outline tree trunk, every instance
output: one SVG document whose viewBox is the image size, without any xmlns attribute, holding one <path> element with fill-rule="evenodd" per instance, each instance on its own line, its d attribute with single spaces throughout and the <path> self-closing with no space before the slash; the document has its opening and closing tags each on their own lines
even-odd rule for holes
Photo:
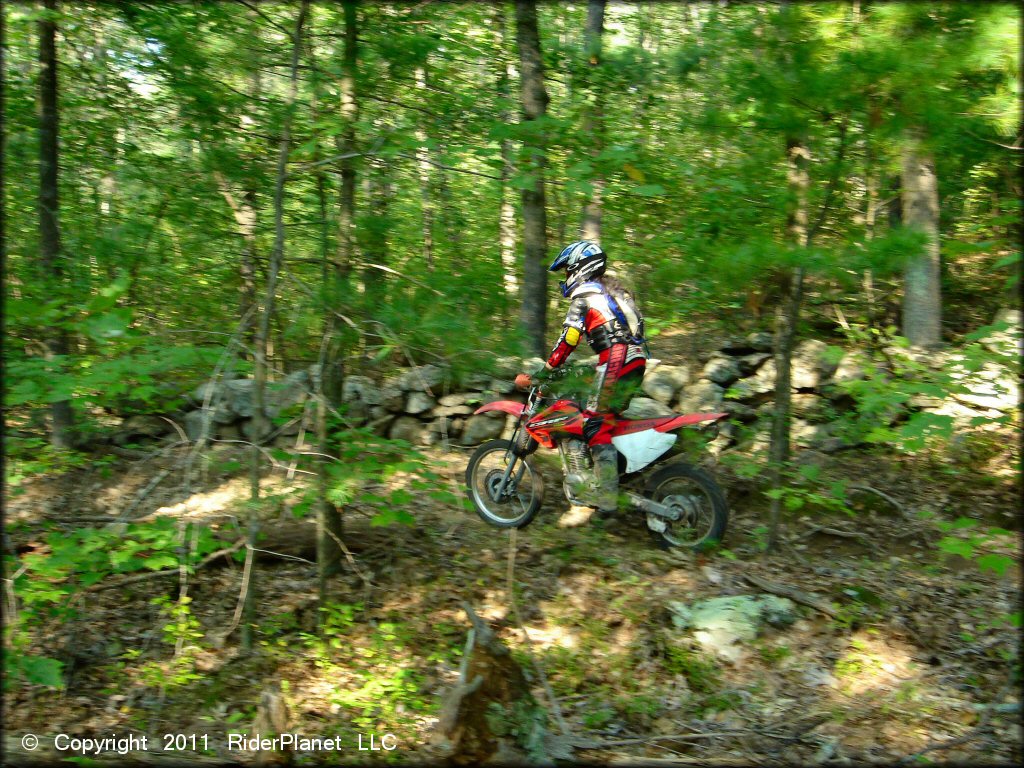
<svg viewBox="0 0 1024 768">
<path fill-rule="evenodd" d="M 499 219 L 499 242 L 504 291 L 507 299 L 514 304 L 519 300 L 519 280 L 515 251 L 516 245 L 515 222 L 515 213 L 508 182 L 514 171 L 511 140 L 503 137 L 500 146 L 502 164 L 501 169 Z M 514 71 L 512 63 L 507 59 L 506 20 L 503 3 L 499 3 L 494 6 L 494 24 L 498 30 L 496 44 L 500 52 L 497 58 L 498 73 L 496 89 L 500 104 L 500 120 L 507 125 L 512 123 L 512 115 L 508 105 L 511 91 L 510 84 Z"/>
<path fill-rule="evenodd" d="M 784 472 L 790 456 L 791 360 L 795 341 L 803 287 L 803 267 L 798 267 L 785 277 L 786 289 L 784 298 L 776 310 L 775 323 L 774 357 L 776 368 L 775 397 L 769 455 L 770 484 L 774 491 L 781 491 L 785 482 Z M 787 238 L 799 247 L 806 247 L 808 234 L 807 194 L 809 185 L 808 153 L 802 141 L 791 138 L 787 140 L 787 181 L 791 191 L 793 203 L 787 217 Z M 767 548 L 773 551 L 777 546 L 782 498 L 777 494 L 771 499 Z"/>
<path fill-rule="evenodd" d="M 320 229 L 321 282 L 323 286 L 327 286 L 330 271 L 330 228 L 328 219 L 326 182 L 324 166 L 320 164 L 321 152 L 319 136 L 316 136 L 313 153 L 314 173 Z M 312 120 L 315 125 L 319 120 L 319 77 L 315 53 L 316 47 L 315 42 L 311 42 L 309 46 L 309 55 L 310 65 L 314 72 L 311 90 L 310 106 Z M 314 40 L 312 17 L 307 25 L 309 38 Z"/>
<path fill-rule="evenodd" d="M 545 262 L 547 253 L 544 177 L 546 162 L 545 140 L 539 135 L 526 149 L 526 169 L 533 178 L 532 185 L 522 191 L 522 209 L 524 233 L 524 277 L 520 319 L 531 353 L 542 355 L 546 349 L 546 295 L 547 275 Z M 544 75 L 537 21 L 535 0 L 516 0 L 517 45 L 519 53 L 523 117 L 526 122 L 544 118 L 549 100 L 544 84 Z"/>
<path fill-rule="evenodd" d="M 324 388 L 324 376 L 327 371 L 331 338 L 333 331 L 333 318 L 328 314 L 325 320 L 325 331 L 318 363 L 314 369 L 313 386 L 316 403 L 315 410 L 315 430 L 318 452 L 322 455 L 318 457 L 317 474 L 317 550 L 318 582 L 318 601 L 321 608 L 327 605 L 329 595 L 327 579 L 339 571 L 342 553 L 338 544 L 343 533 L 343 522 L 340 512 L 327 498 L 328 484 L 328 446 L 326 423 L 327 405 Z"/>
<path fill-rule="evenodd" d="M 378 157 L 371 159 L 365 181 L 365 191 L 373 213 L 363 215 L 362 220 L 365 226 L 364 249 L 365 262 L 362 276 L 368 306 L 373 307 L 386 298 L 387 292 L 387 272 L 379 267 L 387 267 L 389 259 L 389 208 L 392 195 L 391 163 L 385 159 Z"/>
<path fill-rule="evenodd" d="M 437 181 L 437 190 L 441 205 L 441 217 L 445 228 L 446 236 L 452 250 L 457 252 L 462 240 L 462 232 L 465 227 L 465 219 L 458 211 L 454 203 L 446 169 L 438 166 L 435 170 Z"/>
<path fill-rule="evenodd" d="M 340 86 L 340 114 L 345 127 L 335 142 L 339 155 L 350 155 L 356 151 L 356 141 L 355 124 L 358 117 L 358 108 L 356 82 L 357 70 L 357 23 L 356 0 L 345 0 L 343 4 L 345 29 Z M 344 283 L 348 282 L 355 256 L 355 231 L 356 157 L 345 157 L 340 162 L 341 183 L 340 188 L 337 255 L 338 277 Z"/>
<path fill-rule="evenodd" d="M 905 266 L 902 332 L 912 345 L 933 349 L 941 344 L 941 302 L 939 234 L 939 204 L 934 160 L 929 152 L 922 148 L 919 136 L 908 137 L 903 149 L 901 180 L 902 213 L 905 226 L 923 232 L 927 239 L 921 254 L 913 259 Z"/>
<path fill-rule="evenodd" d="M 44 0 L 45 16 L 39 20 L 39 60 L 40 66 L 39 87 L 40 95 L 39 106 L 40 176 L 39 194 L 40 260 L 43 273 L 43 285 L 49 285 L 48 298 L 59 296 L 64 282 L 64 273 L 59 226 L 58 171 L 58 134 L 59 128 L 56 35 L 56 0 Z M 55 448 L 62 449 L 72 447 L 74 422 L 70 400 L 62 400 L 51 404 L 51 443 Z M 58 327 L 47 330 L 46 356 L 59 370 L 69 350 L 67 331 Z"/>
<path fill-rule="evenodd" d="M 265 298 L 257 330 L 254 367 L 252 460 L 250 476 L 250 493 L 253 507 L 250 513 L 248 548 L 254 548 L 258 531 L 259 464 L 259 445 L 266 435 L 265 390 L 267 375 L 267 349 L 275 303 L 277 280 L 284 257 L 285 236 L 283 210 L 292 114 L 297 92 L 299 55 L 301 50 L 302 28 L 308 12 L 309 0 L 303 0 L 298 13 L 293 39 L 290 85 L 286 101 L 279 148 L 274 198 L 275 239 L 268 269 Z M 242 647 L 246 652 L 252 649 L 252 627 L 255 619 L 256 581 L 254 571 L 250 578 L 243 609 L 242 630 Z"/>
<path fill-rule="evenodd" d="M 421 194 L 422 226 L 423 252 L 425 264 L 429 272 L 433 270 L 434 264 L 433 222 L 434 218 L 434 206 L 432 198 L 431 182 L 432 170 L 429 160 L 429 150 L 425 145 L 427 134 L 424 125 L 428 117 L 424 115 L 416 129 L 416 137 L 421 146 L 417 149 L 418 171 Z M 425 100 L 427 96 L 427 82 L 426 65 L 416 68 L 415 77 L 417 88 L 421 93 L 421 97 Z"/>
<path fill-rule="evenodd" d="M 0 174 L 0 222 L 0 264 L 6 264 L 6 178 L 6 171 Z M 5 14 L 0 11 L 0 73 L 7 73 L 6 63 L 6 48 L 7 42 L 6 37 Z M 0 75 L 0 115 L 6 115 L 6 78 Z M 6 157 L 6 134 L 5 130 L 0 130 L 0 168 Z"/>
<path fill-rule="evenodd" d="M 588 12 L 585 30 L 585 53 L 588 64 L 588 74 L 586 87 L 590 97 L 583 119 L 583 135 L 591 141 L 590 154 L 594 162 L 602 150 L 604 141 L 603 132 L 604 127 L 603 114 L 604 109 L 603 96 L 603 87 L 599 70 L 601 58 L 605 0 L 590 0 L 588 4 Z M 604 180 L 599 172 L 592 179 L 592 192 L 584 205 L 580 232 L 583 239 L 600 241 L 601 237 L 602 203 Z"/>
</svg>

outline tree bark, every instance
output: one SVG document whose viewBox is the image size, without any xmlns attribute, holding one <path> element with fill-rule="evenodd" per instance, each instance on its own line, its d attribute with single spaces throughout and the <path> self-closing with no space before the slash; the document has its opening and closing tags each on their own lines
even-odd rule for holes
<svg viewBox="0 0 1024 768">
<path fill-rule="evenodd" d="M 941 344 L 941 304 L 939 226 L 939 203 L 934 158 L 922 146 L 919 136 L 909 136 L 903 147 L 901 182 L 902 213 L 905 226 L 921 232 L 927 237 L 922 253 L 908 262 L 904 274 L 904 294 L 902 312 L 902 332 L 912 345 L 933 349 Z"/>
<path fill-rule="evenodd" d="M 422 232 L 424 261 L 428 271 L 433 271 L 434 265 L 434 250 L 433 235 L 434 207 L 431 186 L 432 167 L 429 161 L 429 149 L 424 145 L 427 139 L 427 133 L 424 125 L 428 116 L 424 116 L 416 127 L 416 137 L 421 146 L 417 149 L 418 171 L 421 194 Z M 416 85 L 423 98 L 427 98 L 427 81 L 426 64 L 416 68 L 415 75 Z"/>
<path fill-rule="evenodd" d="M 343 5 L 345 28 L 340 86 L 340 115 L 344 123 L 344 128 L 337 138 L 337 150 L 340 155 L 352 155 L 356 150 L 356 137 L 355 124 L 358 117 L 358 107 L 356 81 L 357 75 L 357 13 L 356 0 L 344 0 Z M 340 161 L 340 192 L 337 255 L 337 275 L 344 284 L 348 282 L 355 257 L 356 157 L 346 157 Z"/>
<path fill-rule="evenodd" d="M 377 267 L 387 267 L 389 259 L 389 211 L 393 190 L 391 178 L 391 163 L 383 158 L 377 157 L 371 159 L 366 177 L 365 191 L 373 213 L 364 215 L 362 219 L 366 228 L 364 250 L 365 264 L 362 276 L 366 297 L 371 307 L 385 299 L 387 294 L 387 272 Z"/>
<path fill-rule="evenodd" d="M 265 394 L 267 375 L 267 349 L 275 303 L 277 280 L 284 257 L 285 237 L 283 210 L 292 114 L 297 92 L 299 60 L 303 25 L 309 9 L 309 0 L 302 0 L 295 26 L 291 64 L 291 75 L 280 139 L 274 198 L 275 239 L 268 269 L 265 298 L 256 334 L 253 397 L 253 441 L 250 480 L 250 493 L 253 505 L 250 515 L 247 546 L 251 549 L 255 547 L 258 530 L 257 502 L 259 497 L 259 445 L 266 435 Z M 244 601 L 242 624 L 242 647 L 246 652 L 252 649 L 252 627 L 255 617 L 256 593 L 256 579 L 253 571 Z"/>
<path fill-rule="evenodd" d="M 40 176 L 38 205 L 40 236 L 40 260 L 45 285 L 49 285 L 48 298 L 59 295 L 64 283 L 64 269 L 59 228 L 59 197 L 58 193 L 59 163 L 58 135 L 59 127 L 56 34 L 57 25 L 54 17 L 57 10 L 57 0 L 44 0 L 45 15 L 39 20 L 39 61 L 40 65 L 39 88 L 40 95 L 39 106 Z M 74 421 L 70 400 L 62 400 L 51 404 L 51 443 L 56 449 L 72 448 Z M 60 368 L 69 350 L 68 332 L 58 326 L 47 331 L 46 358 Z"/>
<path fill-rule="evenodd" d="M 515 252 L 516 242 L 514 206 L 508 184 L 514 170 L 511 139 L 502 138 L 500 146 L 502 164 L 501 169 L 499 216 L 499 241 L 503 288 L 507 299 L 514 303 L 519 300 L 519 280 Z M 499 53 L 497 60 L 498 72 L 496 90 L 500 105 L 500 121 L 511 125 L 512 115 L 508 105 L 511 91 L 510 84 L 514 71 L 512 63 L 507 59 L 506 19 L 503 3 L 497 3 L 494 7 L 493 21 L 498 31 L 496 43 Z"/>
<path fill-rule="evenodd" d="M 545 139 L 539 132 L 524 148 L 527 158 L 525 166 L 533 179 L 532 185 L 522 191 L 522 209 L 524 236 L 524 277 L 520 319 L 531 353 L 542 355 L 546 348 L 546 321 L 547 309 L 546 294 L 547 276 L 545 260 L 547 251 L 544 176 L 546 161 Z M 520 66 L 522 108 L 524 121 L 530 122 L 545 118 L 549 98 L 545 88 L 535 0 L 516 0 L 515 12 Z"/>
<path fill-rule="evenodd" d="M 603 89 L 599 72 L 602 50 L 603 25 L 605 12 L 605 0 L 590 0 L 588 4 L 588 12 L 585 30 L 585 52 L 588 68 L 586 88 L 590 101 L 583 118 L 583 136 L 591 140 L 590 153 L 592 160 L 596 163 L 597 157 L 603 149 L 604 111 Z M 599 172 L 591 179 L 592 191 L 584 205 L 580 230 L 581 237 L 588 240 L 601 241 L 602 203 L 605 182 Z"/>
<path fill-rule="evenodd" d="M 784 298 L 777 308 L 775 318 L 774 360 L 776 367 L 775 396 L 769 456 L 770 483 L 773 490 L 780 492 L 785 482 L 784 472 L 790 456 L 791 374 L 791 359 L 795 341 L 802 295 L 804 271 L 802 267 L 796 267 L 784 279 L 786 286 Z M 787 181 L 793 200 L 787 216 L 787 238 L 798 247 L 806 247 L 808 234 L 807 194 L 809 185 L 807 149 L 801 140 L 789 138 L 787 142 Z M 771 499 L 767 546 L 770 551 L 777 547 L 782 499 L 777 495 Z"/>
<path fill-rule="evenodd" d="M 326 182 L 324 166 L 320 163 L 321 157 L 321 149 L 318 135 L 314 145 L 313 155 L 318 214 L 320 221 L 320 238 L 321 280 L 325 287 L 328 283 L 330 260 L 330 224 L 328 220 Z M 310 102 L 311 115 L 314 125 L 319 121 L 319 76 L 317 72 L 316 47 L 314 39 L 312 13 L 310 20 L 307 24 L 308 34 L 311 41 L 308 53 L 310 65 L 314 72 Z"/>
<path fill-rule="evenodd" d="M 339 511 L 327 498 L 329 449 L 326 424 L 327 405 L 324 389 L 324 378 L 328 363 L 328 352 L 333 331 L 333 316 L 326 314 L 324 334 L 318 364 L 313 371 L 313 385 L 315 400 L 315 431 L 318 451 L 321 455 L 317 467 L 317 545 L 318 599 L 320 607 L 326 606 L 329 597 L 328 578 L 339 571 L 342 553 L 338 543 L 343 535 L 343 520 Z"/>
</svg>

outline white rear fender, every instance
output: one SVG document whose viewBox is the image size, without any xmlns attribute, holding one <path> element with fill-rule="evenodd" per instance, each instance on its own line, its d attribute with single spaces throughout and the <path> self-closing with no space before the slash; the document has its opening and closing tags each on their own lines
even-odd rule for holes
<svg viewBox="0 0 1024 768">
<path fill-rule="evenodd" d="M 652 429 L 647 429 L 629 434 L 613 436 L 612 443 L 627 459 L 626 473 L 631 473 L 640 470 L 665 453 L 676 441 L 677 435 Z"/>
</svg>

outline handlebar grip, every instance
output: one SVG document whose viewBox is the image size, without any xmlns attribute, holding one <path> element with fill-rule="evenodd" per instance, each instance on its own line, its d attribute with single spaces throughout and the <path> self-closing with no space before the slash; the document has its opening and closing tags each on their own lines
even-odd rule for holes
<svg viewBox="0 0 1024 768">
<path fill-rule="evenodd" d="M 529 374 L 522 373 L 517 375 L 514 381 L 514 384 L 516 388 L 524 390 L 528 389 L 533 385 L 532 379 Z"/>
</svg>

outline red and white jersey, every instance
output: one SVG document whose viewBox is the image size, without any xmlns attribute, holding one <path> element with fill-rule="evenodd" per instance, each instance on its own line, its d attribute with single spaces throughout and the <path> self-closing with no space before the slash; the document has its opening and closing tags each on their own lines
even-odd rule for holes
<svg viewBox="0 0 1024 768">
<path fill-rule="evenodd" d="M 594 352 L 598 354 L 601 363 L 605 363 L 612 345 L 627 344 L 623 372 L 635 366 L 638 361 L 646 361 L 646 354 L 641 346 L 633 342 L 633 332 L 620 321 L 611 307 L 610 298 L 603 285 L 596 282 L 589 282 L 578 287 L 570 296 L 571 302 L 563 326 L 563 330 L 548 359 L 548 363 L 553 367 L 560 366 L 578 344 L 582 335 L 586 334 L 587 340 Z M 643 320 L 628 294 L 617 303 L 626 320 L 635 327 L 639 327 Z"/>
</svg>

